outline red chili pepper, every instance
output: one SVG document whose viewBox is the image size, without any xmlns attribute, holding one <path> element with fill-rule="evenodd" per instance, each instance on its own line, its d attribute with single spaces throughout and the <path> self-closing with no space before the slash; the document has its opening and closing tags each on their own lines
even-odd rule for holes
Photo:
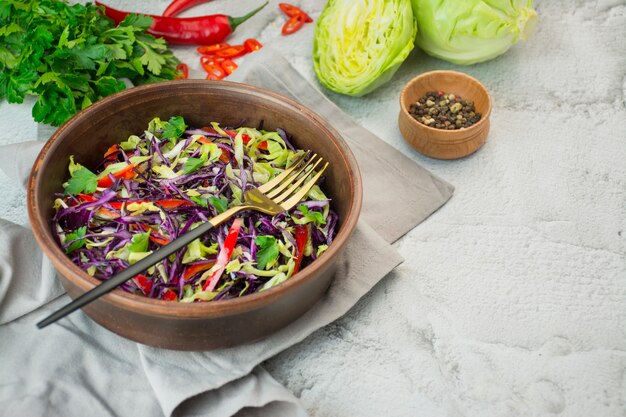
<svg viewBox="0 0 626 417">
<path fill-rule="evenodd" d="M 226 75 L 225 71 L 223 69 L 219 64 L 215 64 L 211 63 L 212 64 L 204 64 L 202 65 L 205 70 L 207 73 L 206 79 L 213 80 L 222 80 Z"/>
<path fill-rule="evenodd" d="M 230 59 L 226 59 L 221 63 L 221 67 L 223 68 L 227 75 L 229 75 L 233 73 L 238 67 L 238 65 Z"/>
<path fill-rule="evenodd" d="M 129 164 L 117 172 L 112 173 L 113 178 L 117 178 L 130 179 L 135 178 L 136 174 L 133 169 L 135 168 L 135 164 Z M 111 173 L 102 178 L 98 180 L 97 186 L 105 188 L 109 187 L 113 184 L 113 180 L 111 179 Z"/>
<path fill-rule="evenodd" d="M 294 232 L 295 232 L 296 248 L 295 266 L 293 272 L 294 275 L 299 271 L 305 248 L 308 238 L 308 229 L 306 225 L 296 225 Z"/>
<path fill-rule="evenodd" d="M 287 15 L 289 17 L 294 17 L 300 15 L 304 17 L 304 23 L 309 23 L 313 21 L 313 19 L 305 12 L 301 9 L 297 7 L 290 4 L 284 3 L 279 3 L 279 7 L 283 13 Z"/>
<path fill-rule="evenodd" d="M 281 32 L 283 35 L 287 35 L 292 34 L 296 32 L 301 29 L 304 23 L 304 19 L 301 15 L 297 15 L 290 18 L 283 26 Z"/>
<path fill-rule="evenodd" d="M 201 261 L 187 266 L 182 275 L 183 281 L 186 281 L 198 273 L 205 271 L 211 268 L 216 263 L 213 261 Z"/>
<path fill-rule="evenodd" d="M 166 17 L 174 16 L 188 9 L 200 4 L 212 1 L 210 0 L 173 0 L 170 4 L 165 10 L 162 15 Z"/>
<path fill-rule="evenodd" d="M 162 295 L 161 298 L 163 300 L 169 301 L 173 301 L 178 299 L 178 297 L 172 290 L 168 289 L 166 289 Z"/>
<path fill-rule="evenodd" d="M 215 56 L 223 58 L 233 58 L 241 56 L 247 53 L 246 48 L 242 45 L 235 45 L 230 47 L 218 50 L 215 52 Z"/>
<path fill-rule="evenodd" d="M 178 79 L 188 79 L 188 68 L 187 64 L 181 63 L 176 66 L 176 70 L 182 75 L 175 77 Z"/>
<path fill-rule="evenodd" d="M 132 278 L 132 280 L 142 292 L 146 295 L 148 295 L 153 285 L 152 280 L 141 274 L 139 274 Z"/>
<path fill-rule="evenodd" d="M 248 52 L 253 52 L 262 48 L 262 45 L 258 40 L 251 38 L 244 40 L 244 46 Z"/>
<path fill-rule="evenodd" d="M 204 283 L 203 288 L 204 291 L 213 291 L 216 285 L 223 273 L 229 261 L 236 243 L 241 226 L 241 220 L 237 217 L 233 222 L 229 231 L 224 241 L 224 243 L 218 254 L 216 264 L 219 266 Z"/>
<path fill-rule="evenodd" d="M 223 62 L 224 58 L 215 57 L 215 56 L 204 55 L 200 58 L 200 62 L 202 66 L 211 64 L 216 65 L 222 64 L 220 63 Z"/>
<path fill-rule="evenodd" d="M 204 45 L 196 48 L 198 52 L 204 55 L 214 55 L 216 51 L 227 48 L 231 46 L 229 43 L 223 42 L 211 45 Z"/>
<path fill-rule="evenodd" d="M 221 14 L 184 18 L 156 16 L 152 15 L 146 15 L 152 17 L 153 21 L 147 32 L 158 37 L 162 37 L 170 43 L 177 44 L 192 44 L 209 45 L 221 42 L 227 38 L 237 26 L 241 24 L 250 18 L 268 4 L 267 3 L 245 15 L 240 17 L 233 17 Z M 114 9 L 96 1 L 96 5 L 103 7 L 105 15 L 114 20 L 118 25 L 125 17 L 131 13 Z"/>
</svg>

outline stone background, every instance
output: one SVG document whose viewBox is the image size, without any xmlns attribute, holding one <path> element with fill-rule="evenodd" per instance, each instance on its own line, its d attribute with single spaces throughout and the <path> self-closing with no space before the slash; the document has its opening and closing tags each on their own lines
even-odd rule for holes
<svg viewBox="0 0 626 417">
<path fill-rule="evenodd" d="M 538 1 L 539 24 L 534 36 L 493 61 L 463 68 L 429 57 L 416 48 L 391 82 L 365 97 L 354 98 L 323 91 L 352 117 L 417 162 L 455 185 L 457 191 L 449 203 L 396 244 L 407 261 L 380 283 L 344 317 L 264 364 L 274 377 L 291 389 L 314 416 L 581 416 L 626 416 L 626 107 L 626 3 L 616 0 L 581 1 Z M 457 69 L 481 79 L 492 94 L 494 104 L 488 141 L 479 152 L 461 161 L 437 161 L 419 155 L 404 142 L 397 127 L 398 95 L 403 85 L 416 74 L 433 69 Z M 231 40 L 234 44 L 252 36 L 280 50 L 305 77 L 315 83 L 311 62 L 312 24 L 288 38 L 279 35 L 284 19 L 273 0 L 258 17 L 238 28 Z M 48 135 L 50 130 L 36 126 L 30 116 L 31 101 L 24 105 L 0 104 L 0 145 Z M 0 173 L 0 217 L 20 223 L 27 223 L 24 192 Z M 219 0 L 184 14 L 220 11 L 242 14 L 260 2 L 228 2 Z M 111 5 L 138 11 L 160 13 L 169 1 L 135 2 L 108 0 Z M 203 77 L 194 48 L 177 48 L 176 55 L 191 66 L 191 77 Z M 323 1 L 294 1 L 316 18 L 324 5 Z"/>
</svg>

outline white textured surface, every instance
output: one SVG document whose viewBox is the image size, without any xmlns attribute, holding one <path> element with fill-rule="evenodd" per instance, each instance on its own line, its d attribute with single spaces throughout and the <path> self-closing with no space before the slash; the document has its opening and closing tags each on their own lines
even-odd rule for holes
<svg viewBox="0 0 626 417">
<path fill-rule="evenodd" d="M 360 123 L 456 186 L 456 194 L 446 206 L 396 244 L 407 261 L 377 286 L 348 315 L 266 363 L 272 375 L 291 389 L 315 416 L 590 416 L 626 416 L 626 107 L 626 50 L 626 5 L 620 0 L 579 1 L 563 0 L 537 3 L 540 20 L 536 36 L 493 61 L 463 69 L 414 51 L 392 81 L 363 99 L 327 94 Z M 404 83 L 423 70 L 457 68 L 479 78 L 491 91 L 494 101 L 492 128 L 487 144 L 475 155 L 459 161 L 436 161 L 418 155 L 404 143 L 397 128 L 398 94 Z M 314 81 L 310 61 L 312 24 L 290 38 L 279 35 L 283 19 L 273 1 L 258 18 L 240 27 L 231 39 L 234 43 L 253 36 L 282 50 L 297 69 Z M 30 119 L 30 106 L 0 104 L 0 144 L 34 138 L 37 129 Z M 24 193 L 0 176 L 0 216 L 21 223 L 26 221 Z M 227 2 L 220 0 L 199 9 L 236 11 L 251 8 L 253 2 Z M 177 55 L 192 65 L 192 76 L 202 76 L 193 48 L 176 48 Z M 168 1 L 128 5 L 136 10 L 160 12 Z M 302 2 L 314 18 L 320 13 L 323 1 Z"/>
</svg>

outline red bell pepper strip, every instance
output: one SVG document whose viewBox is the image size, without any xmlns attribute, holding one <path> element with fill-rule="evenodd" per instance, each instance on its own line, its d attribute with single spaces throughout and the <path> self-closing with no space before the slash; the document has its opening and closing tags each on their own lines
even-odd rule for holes
<svg viewBox="0 0 626 417">
<path fill-rule="evenodd" d="M 212 0 L 173 0 L 170 4 L 165 10 L 162 15 L 166 17 L 173 16 L 177 15 L 186 10 L 200 4 L 206 3 Z"/>
<path fill-rule="evenodd" d="M 156 200 L 155 203 L 163 208 L 168 209 L 174 209 L 174 208 L 191 206 L 194 204 L 186 200 L 180 199 L 163 199 L 161 200 Z M 149 200 L 135 200 L 131 201 L 119 202 L 121 201 L 113 202 L 107 202 L 113 209 L 120 210 L 125 202 L 128 206 L 128 204 L 135 203 L 139 204 L 149 202 Z"/>
<path fill-rule="evenodd" d="M 201 261 L 187 266 L 182 275 L 183 281 L 186 281 L 198 273 L 205 271 L 211 268 L 216 263 L 213 261 Z"/>
<path fill-rule="evenodd" d="M 194 204 L 186 200 L 180 199 L 165 199 L 161 200 L 157 200 L 156 203 L 159 206 L 166 209 L 172 209 L 180 207 L 186 207 L 194 205 Z"/>
<path fill-rule="evenodd" d="M 171 240 L 157 233 L 153 230 L 151 228 L 149 225 L 142 223 L 136 223 L 146 232 L 150 232 L 150 236 L 149 237 L 150 241 L 152 241 L 162 246 L 170 243 L 172 241 Z M 133 226 L 132 223 L 131 226 Z"/>
<path fill-rule="evenodd" d="M 161 298 L 163 300 L 169 301 L 173 301 L 178 299 L 178 296 L 170 289 L 166 289 L 162 295 Z"/>
<path fill-rule="evenodd" d="M 113 179 L 112 181 L 109 174 L 101 179 L 98 180 L 97 186 L 100 187 L 106 188 L 110 187 L 113 183 Z"/>
<path fill-rule="evenodd" d="M 132 278 L 132 280 L 137 286 L 145 295 L 149 294 L 153 284 L 151 280 L 145 276 L 141 274 L 139 274 Z"/>
<path fill-rule="evenodd" d="M 229 75 L 233 73 L 238 67 L 238 65 L 230 59 L 225 59 L 221 64 L 222 69 L 224 70 L 227 75 Z"/>
<path fill-rule="evenodd" d="M 86 203 L 94 202 L 97 200 L 93 195 L 80 193 L 78 196 L 82 203 L 83 202 L 88 202 Z"/>
<path fill-rule="evenodd" d="M 308 238 L 308 229 L 306 225 L 297 225 L 294 230 L 295 234 L 296 246 L 296 257 L 294 258 L 295 264 L 293 274 L 295 274 L 299 271 L 305 248 Z"/>
<path fill-rule="evenodd" d="M 96 212 L 96 215 L 102 218 L 109 220 L 120 218 L 121 216 L 120 214 L 107 209 L 107 208 L 103 207 L 99 207 Z"/>
<path fill-rule="evenodd" d="M 176 66 L 176 70 L 181 74 L 175 78 L 179 79 L 188 79 L 188 68 L 187 64 L 181 63 Z"/>
<path fill-rule="evenodd" d="M 247 53 L 245 46 L 241 45 L 235 45 L 230 47 L 221 49 L 215 52 L 215 56 L 222 58 L 233 58 L 241 56 Z"/>
<path fill-rule="evenodd" d="M 115 144 L 110 147 L 107 150 L 104 155 L 104 158 L 107 159 L 111 159 L 110 157 L 114 156 L 115 154 L 119 152 L 121 148 L 119 148 L 117 144 Z"/>
<path fill-rule="evenodd" d="M 296 32 L 300 29 L 301 29 L 304 23 L 304 19 L 302 16 L 298 15 L 297 16 L 291 17 L 283 26 L 281 32 L 283 35 L 287 35 L 292 34 Z"/>
<path fill-rule="evenodd" d="M 162 246 L 164 246 L 172 242 L 170 241 L 172 240 L 159 236 L 161 235 L 155 235 L 151 233 L 149 237 L 149 240 L 153 242 Z"/>
<path fill-rule="evenodd" d="M 116 172 L 108 175 L 98 180 L 97 186 L 105 188 L 109 187 L 113 184 L 113 180 L 111 179 L 111 175 L 116 179 L 119 178 L 127 179 L 131 179 L 135 177 L 136 173 L 134 172 L 135 164 L 129 164 L 117 172 Z"/>
<path fill-rule="evenodd" d="M 289 17 L 294 17 L 300 15 L 304 17 L 304 23 L 309 23 L 313 21 L 313 19 L 305 12 L 301 9 L 297 7 L 290 4 L 284 3 L 279 3 L 279 7 L 283 13 L 287 15 Z"/>
<path fill-rule="evenodd" d="M 242 141 L 244 144 L 248 144 L 251 140 L 252 138 L 248 135 L 243 133 L 242 137 Z M 264 150 L 268 150 L 268 146 L 267 141 L 263 141 L 259 143 L 258 148 L 259 149 Z M 233 130 L 224 130 L 230 137 L 234 139 L 237 135 L 238 132 L 237 132 Z"/>
<path fill-rule="evenodd" d="M 228 151 L 226 151 L 222 149 L 222 153 L 219 158 L 222 162 L 226 163 L 230 162 L 230 158 L 227 152 Z M 203 144 L 208 144 L 213 143 L 212 141 L 207 138 L 203 136 L 199 138 L 198 137 L 197 141 Z M 208 131 L 212 133 L 217 133 L 214 129 L 207 127 L 203 127 L 202 130 Z"/>
<path fill-rule="evenodd" d="M 267 5 L 267 1 L 265 4 L 245 15 L 240 17 L 233 17 L 222 14 L 183 18 L 148 15 L 153 21 L 147 32 L 158 37 L 162 37 L 171 44 L 183 44 L 187 45 L 192 44 L 209 45 L 221 42 L 227 38 L 237 26 L 241 24 L 250 18 Z M 115 9 L 96 1 L 96 5 L 103 7 L 104 14 L 118 24 L 131 13 Z"/>
<path fill-rule="evenodd" d="M 205 282 L 203 286 L 203 291 L 213 291 L 216 285 L 223 273 L 229 261 L 236 243 L 239 232 L 241 228 L 241 220 L 237 217 L 233 222 L 224 242 L 224 243 L 218 254 L 216 264 L 218 267 Z"/>
<path fill-rule="evenodd" d="M 253 52 L 262 48 L 262 45 L 258 40 L 251 38 L 244 40 L 244 46 L 248 52 Z"/>
<path fill-rule="evenodd" d="M 224 42 L 211 45 L 205 45 L 197 47 L 196 50 L 200 53 L 204 55 L 213 55 L 219 50 L 227 48 L 231 46 L 229 43 Z"/>
</svg>

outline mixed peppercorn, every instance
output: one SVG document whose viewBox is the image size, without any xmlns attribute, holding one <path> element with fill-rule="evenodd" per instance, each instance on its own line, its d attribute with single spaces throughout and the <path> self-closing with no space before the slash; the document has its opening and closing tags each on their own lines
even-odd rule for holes
<svg viewBox="0 0 626 417">
<path fill-rule="evenodd" d="M 410 105 L 409 112 L 417 121 L 427 126 L 440 129 L 451 130 L 466 128 L 474 124 L 480 120 L 481 114 L 477 112 L 472 101 L 463 99 L 459 96 L 441 91 L 429 91 L 416 102 Z"/>
</svg>

